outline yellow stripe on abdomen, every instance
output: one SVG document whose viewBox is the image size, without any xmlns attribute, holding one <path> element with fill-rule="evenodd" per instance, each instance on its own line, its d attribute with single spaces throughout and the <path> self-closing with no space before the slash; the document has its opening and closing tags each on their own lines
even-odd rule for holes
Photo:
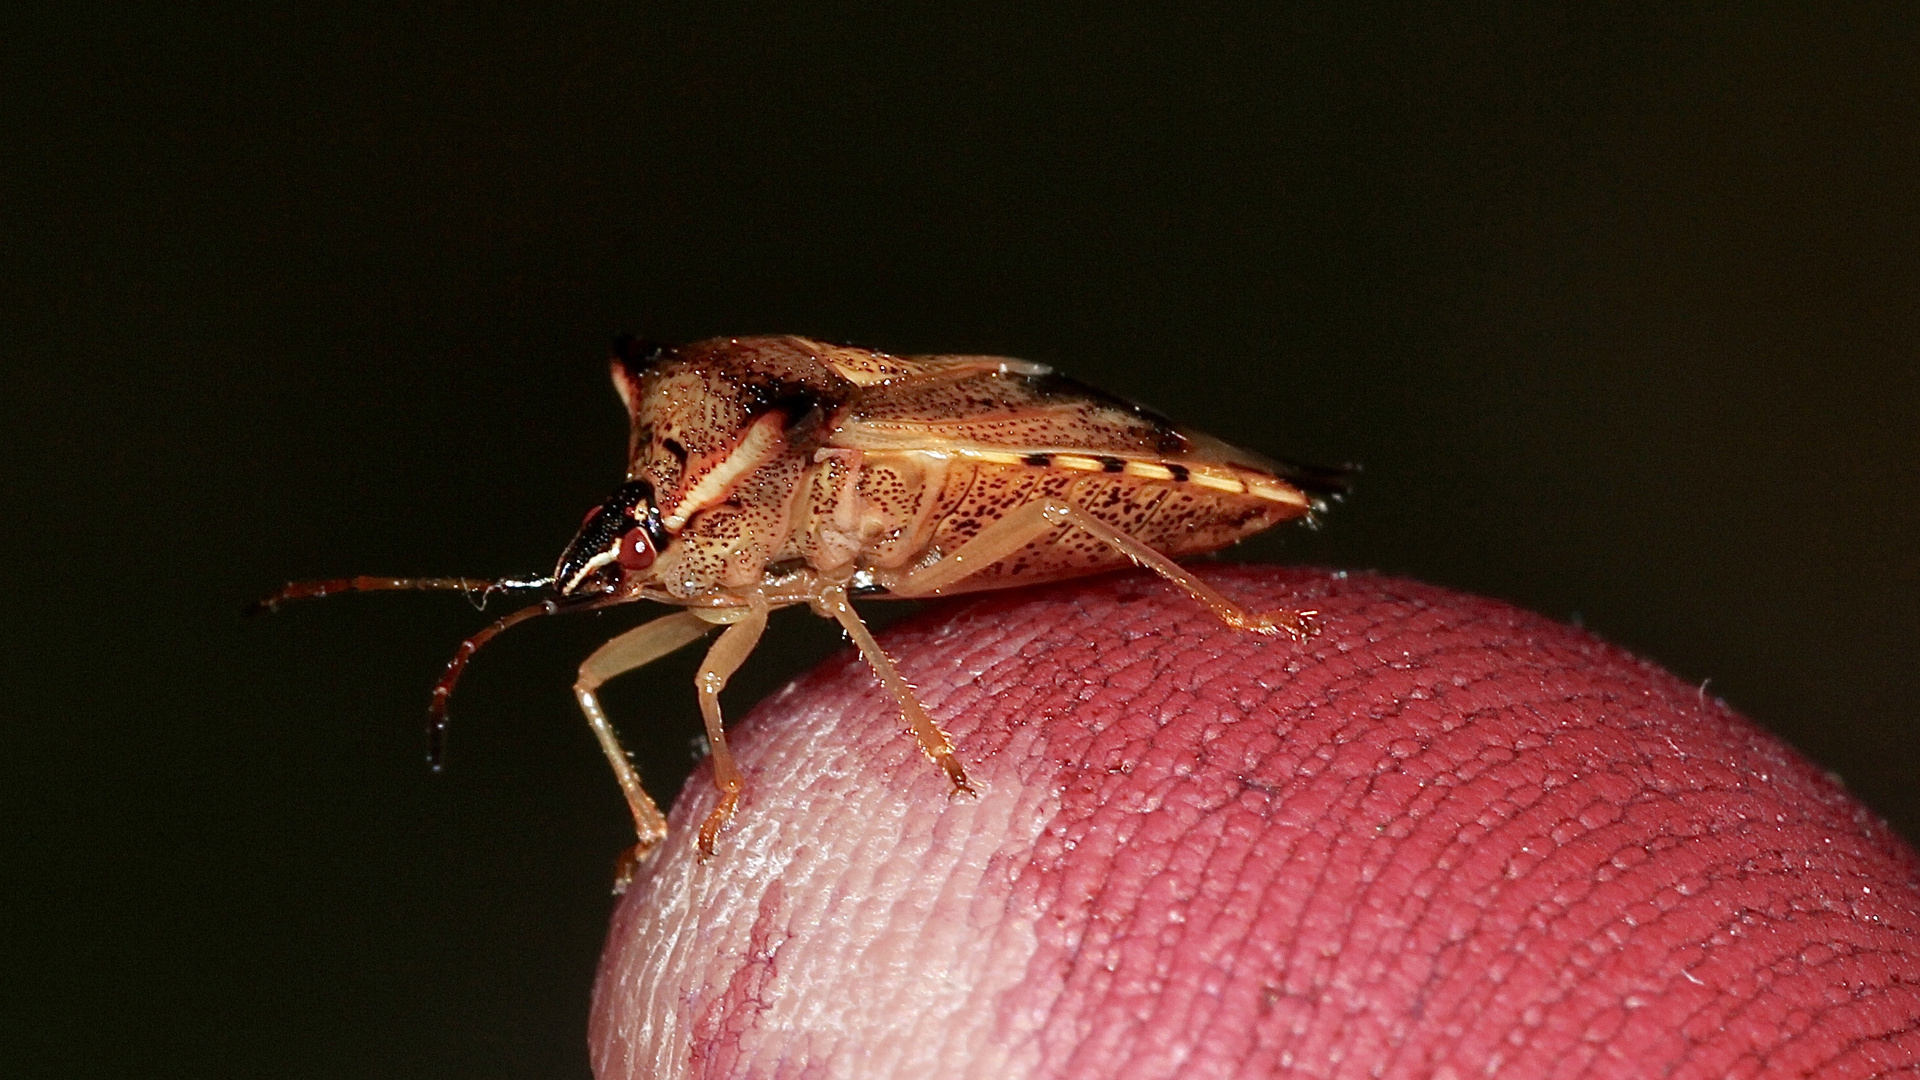
<svg viewBox="0 0 1920 1080">
<path fill-rule="evenodd" d="M 998 465 L 1023 465 L 1033 468 L 1072 470 L 1076 472 L 1121 473 L 1143 479 L 1174 484 L 1187 484 L 1232 495 L 1243 495 L 1295 507 L 1308 508 L 1312 503 L 1304 493 L 1277 477 L 1240 466 L 1223 466 L 1158 459 L 1139 459 L 1105 455 L 1098 456 L 1068 452 L 1019 452 L 968 448 L 950 452 L 957 456 Z"/>
</svg>

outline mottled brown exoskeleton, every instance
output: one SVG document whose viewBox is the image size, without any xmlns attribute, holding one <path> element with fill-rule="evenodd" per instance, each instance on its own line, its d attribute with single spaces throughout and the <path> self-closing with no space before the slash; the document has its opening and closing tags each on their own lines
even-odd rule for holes
<svg viewBox="0 0 1920 1080">
<path fill-rule="evenodd" d="M 1308 516 L 1343 485 L 1343 472 L 1284 465 L 1238 449 L 1030 362 L 984 356 L 898 356 L 795 337 L 720 338 L 671 349 L 624 341 L 612 362 L 612 380 L 631 417 L 627 481 L 585 520 L 549 578 L 534 582 L 366 578 L 292 584 L 264 603 L 361 590 L 547 588 L 551 598 L 502 618 L 463 644 L 433 694 L 431 756 L 437 763 L 447 698 L 472 652 L 502 630 L 536 615 L 648 600 L 684 609 L 614 637 L 582 664 L 574 691 L 631 805 L 641 857 L 666 835 L 666 820 L 644 789 L 597 698 L 600 686 L 723 626 L 695 680 L 721 799 L 700 827 L 699 844 L 710 855 L 744 783 L 727 747 L 717 696 L 760 639 L 771 610 L 803 604 L 840 624 L 897 703 L 919 743 L 959 791 L 971 791 L 965 766 L 851 606 L 850 597 L 921 598 L 1067 579 L 1137 563 L 1166 577 L 1235 629 L 1305 638 L 1312 611 L 1248 612 L 1180 567 L 1174 559 L 1213 551 L 1279 523 Z"/>
</svg>

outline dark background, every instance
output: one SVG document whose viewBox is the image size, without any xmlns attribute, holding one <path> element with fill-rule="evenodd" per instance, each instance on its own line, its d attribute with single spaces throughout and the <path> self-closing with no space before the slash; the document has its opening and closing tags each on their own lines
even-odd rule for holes
<svg viewBox="0 0 1920 1080">
<path fill-rule="evenodd" d="M 1239 442 L 1285 457 L 1365 463 L 1359 489 L 1318 534 L 1296 529 L 1249 544 L 1235 557 L 1375 568 L 1495 596 L 1590 627 L 1709 687 L 1831 769 L 1910 837 L 1920 835 L 1914 648 L 1920 633 L 1920 35 L 1914 6 L 1775 8 L 1749 4 L 1312 11 L 1278 4 L 1182 15 L 1135 5 L 1033 14 L 692 5 L 293 14 L 200 6 L 74 10 L 6 30 L 0 88 L 6 546 L 6 715 L 0 727 L 0 923 L 7 927 L 0 1071 L 17 1076 L 583 1076 L 587 1000 L 625 811 L 568 692 L 575 662 L 641 611 L 529 625 L 479 660 L 457 706 L 449 771 L 422 767 L 420 715 L 438 665 L 482 617 L 455 597 L 352 597 L 243 623 L 238 607 L 286 578 L 353 573 L 538 573 L 621 472 L 624 422 L 603 369 L 616 330 L 674 338 L 789 330 L 901 351 L 994 351 L 1045 361 Z M 675 790 L 697 726 L 689 654 L 618 685 L 610 700 L 657 793 Z M 788 614 L 730 695 L 734 713 L 839 645 L 819 620 Z"/>
</svg>

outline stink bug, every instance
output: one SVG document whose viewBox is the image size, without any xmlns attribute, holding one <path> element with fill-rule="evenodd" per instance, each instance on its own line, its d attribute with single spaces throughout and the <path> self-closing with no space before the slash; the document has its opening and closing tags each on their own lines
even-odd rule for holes
<svg viewBox="0 0 1920 1080">
<path fill-rule="evenodd" d="M 840 624 L 898 705 L 921 747 L 960 791 L 972 791 L 960 757 L 850 605 L 850 597 L 923 598 L 1067 579 L 1135 563 L 1166 577 L 1235 629 L 1303 639 L 1312 632 L 1312 611 L 1248 612 L 1173 561 L 1213 551 L 1282 522 L 1307 517 L 1344 489 L 1345 471 L 1281 464 L 1238 449 L 1030 362 L 982 356 L 899 356 L 794 337 L 719 338 L 677 348 L 618 342 L 610 373 L 631 420 L 627 480 L 588 515 L 548 579 L 490 582 L 459 578 L 359 578 L 292 583 L 256 606 L 271 611 L 284 601 L 350 591 L 543 589 L 548 597 L 500 619 L 462 643 L 432 693 L 429 756 L 438 765 L 451 692 L 473 653 L 495 635 L 534 616 L 648 600 L 684 609 L 616 636 L 582 663 L 574 692 L 632 808 L 638 837 L 620 876 L 667 835 L 666 820 L 640 781 L 597 697 L 600 686 L 722 627 L 695 680 L 720 798 L 699 831 L 699 848 L 709 856 L 744 783 L 728 749 L 717 695 L 757 644 L 772 610 L 802 604 Z"/>
</svg>

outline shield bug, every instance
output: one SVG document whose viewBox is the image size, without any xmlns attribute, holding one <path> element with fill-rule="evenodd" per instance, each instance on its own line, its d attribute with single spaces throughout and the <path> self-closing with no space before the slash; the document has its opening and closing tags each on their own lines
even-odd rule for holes
<svg viewBox="0 0 1920 1080">
<path fill-rule="evenodd" d="M 1136 564 L 1162 575 L 1235 629 L 1303 639 L 1312 632 L 1312 611 L 1249 612 L 1183 569 L 1175 559 L 1211 552 L 1279 523 L 1308 517 L 1344 489 L 1345 471 L 1281 464 L 1238 449 L 1033 363 L 1001 357 L 894 355 L 786 336 L 716 339 L 679 347 L 617 342 L 610 373 L 631 420 L 626 479 L 604 503 L 589 512 L 548 579 L 492 582 L 460 578 L 358 578 L 292 583 L 257 606 L 271 611 L 284 601 L 350 591 L 543 589 L 547 597 L 500 619 L 462 643 L 432 693 L 429 757 L 438 765 L 452 690 L 473 653 L 498 633 L 535 616 L 648 600 L 682 609 L 612 638 L 581 665 L 574 692 L 628 800 L 638 835 L 620 876 L 666 835 L 666 820 L 643 787 L 597 697 L 600 686 L 720 628 L 695 681 L 720 797 L 698 832 L 700 849 L 710 856 L 744 783 L 728 749 L 717 696 L 757 643 L 773 610 L 802 604 L 840 624 L 900 708 L 919 744 L 959 791 L 971 791 L 965 765 L 850 604 L 851 598 L 923 598 L 1067 579 Z"/>
</svg>

